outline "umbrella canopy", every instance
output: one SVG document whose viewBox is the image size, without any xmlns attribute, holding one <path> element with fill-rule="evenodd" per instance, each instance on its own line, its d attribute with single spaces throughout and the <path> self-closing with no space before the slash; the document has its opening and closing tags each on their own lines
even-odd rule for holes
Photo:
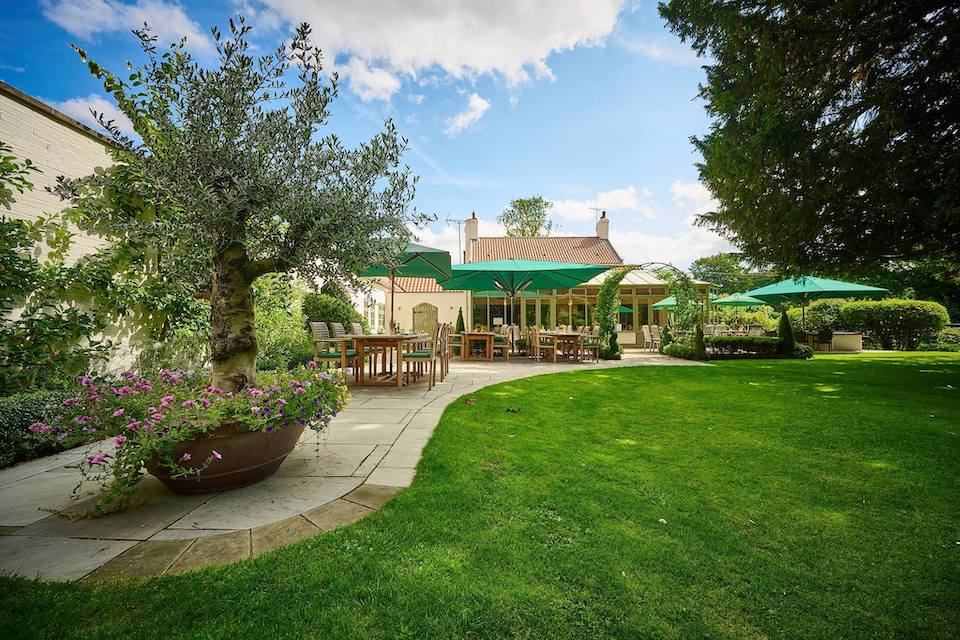
<svg viewBox="0 0 960 640">
<path fill-rule="evenodd" d="M 488 297 L 503 298 L 507 297 L 507 294 L 500 290 L 492 289 L 494 290 L 474 291 L 473 293 L 474 297 Z M 522 297 L 527 298 L 538 297 L 537 293 L 530 291 L 523 291 L 515 297 Z"/>
<path fill-rule="evenodd" d="M 760 306 L 768 304 L 767 302 L 747 295 L 742 293 L 736 293 L 729 296 L 717 298 L 711 303 L 715 306 L 746 307 Z"/>
<path fill-rule="evenodd" d="M 654 309 L 667 309 L 671 308 L 676 307 L 677 304 L 675 296 L 671 295 L 653 304 L 652 307 Z M 711 302 L 717 299 L 717 295 L 711 292 L 710 297 Z"/>
<path fill-rule="evenodd" d="M 618 309 L 618 313 L 632 313 L 633 310 L 631 308 L 621 305 L 620 305 Z"/>
<path fill-rule="evenodd" d="M 501 291 L 509 298 L 517 297 L 527 291 L 554 289 L 567 289 L 577 286 L 610 269 L 612 267 L 575 263 L 507 259 L 454 265 L 452 277 L 439 283 L 445 289 L 480 291 L 495 289 Z"/>
<path fill-rule="evenodd" d="M 451 274 L 451 258 L 449 252 L 409 242 L 404 252 L 394 260 L 370 267 L 363 275 L 369 277 L 389 277 L 391 282 L 391 302 L 390 319 L 391 323 L 395 323 L 394 313 L 395 281 L 396 277 L 422 277 L 440 280 L 449 278 Z"/>
<path fill-rule="evenodd" d="M 793 301 L 804 304 L 809 300 L 821 298 L 838 298 L 877 297 L 889 293 L 888 289 L 810 276 L 803 276 L 798 278 L 789 279 L 749 291 L 744 294 L 767 302 Z"/>
<path fill-rule="evenodd" d="M 502 291 L 509 297 L 514 297 L 525 291 L 533 291 L 551 289 L 567 289 L 577 286 L 610 269 L 608 266 L 529 260 L 517 260 L 510 259 L 453 265 L 452 276 L 439 284 L 445 289 L 480 291 L 495 289 Z"/>
</svg>

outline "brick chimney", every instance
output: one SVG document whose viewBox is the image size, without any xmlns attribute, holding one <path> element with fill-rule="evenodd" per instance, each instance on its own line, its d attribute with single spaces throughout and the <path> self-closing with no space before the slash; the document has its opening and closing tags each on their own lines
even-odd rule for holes
<svg viewBox="0 0 960 640">
<path fill-rule="evenodd" d="M 466 220 L 464 223 L 465 247 L 463 259 L 465 263 L 473 262 L 473 255 L 475 247 L 479 237 L 479 221 L 474 210 L 471 215 L 471 218 Z"/>
<path fill-rule="evenodd" d="M 609 239 L 609 220 L 606 216 L 606 211 L 602 211 L 601 215 L 596 224 L 596 234 L 599 239 Z"/>
</svg>

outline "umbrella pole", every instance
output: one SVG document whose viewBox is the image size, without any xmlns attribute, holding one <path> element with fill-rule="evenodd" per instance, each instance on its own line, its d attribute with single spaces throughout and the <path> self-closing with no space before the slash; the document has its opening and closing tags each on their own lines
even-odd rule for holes
<svg viewBox="0 0 960 640">
<path fill-rule="evenodd" d="M 390 333 L 393 333 L 394 329 L 395 321 L 394 313 L 395 305 L 395 276 L 396 270 L 391 268 L 390 272 L 391 286 L 391 305 L 390 320 L 391 322 Z"/>
</svg>

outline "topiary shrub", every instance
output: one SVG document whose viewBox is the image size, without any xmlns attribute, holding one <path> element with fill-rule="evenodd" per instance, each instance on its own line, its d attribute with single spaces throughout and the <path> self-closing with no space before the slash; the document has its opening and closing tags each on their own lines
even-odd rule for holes
<svg viewBox="0 0 960 640">
<path fill-rule="evenodd" d="M 778 326 L 779 352 L 786 355 L 793 354 L 796 344 L 788 312 L 786 310 L 781 314 Z"/>
<path fill-rule="evenodd" d="M 813 349 L 809 345 L 801 344 L 795 344 L 794 349 L 791 356 L 796 359 L 809 359 L 813 358 Z"/>
<path fill-rule="evenodd" d="M 617 310 L 620 305 L 620 290 L 619 285 L 622 280 L 631 269 L 629 266 L 608 272 L 603 281 L 598 292 L 594 314 L 599 327 L 598 335 L 599 355 L 601 359 L 610 360 L 617 360 L 621 358 L 622 350 L 617 341 L 616 323 L 617 319 Z"/>
<path fill-rule="evenodd" d="M 307 293 L 304 298 L 302 309 L 306 322 L 332 322 L 339 322 L 349 329 L 350 323 L 355 322 L 361 323 L 366 331 L 368 327 L 365 319 L 353 306 L 344 300 L 324 294 Z"/>
<path fill-rule="evenodd" d="M 704 337 L 701 332 L 698 340 L 696 331 L 680 334 L 675 334 L 670 343 L 662 347 L 662 353 L 669 356 L 679 358 L 691 360 L 707 360 L 709 357 L 706 351 L 704 341 Z"/>
<path fill-rule="evenodd" d="M 68 391 L 43 391 L 18 393 L 0 398 L 0 467 L 31 459 L 83 444 L 86 440 L 81 438 L 66 438 L 58 442 L 38 433 L 31 432 L 28 427 L 35 422 L 47 422 L 53 419 L 65 399 L 72 395 Z"/>
<path fill-rule="evenodd" d="M 949 316 L 945 307 L 937 302 L 900 299 L 884 299 L 886 300 L 849 302 L 841 308 L 841 321 L 846 329 L 864 331 L 884 349 L 916 350 L 924 340 L 935 340 L 942 329 L 949 321 Z"/>
<path fill-rule="evenodd" d="M 698 323 L 696 326 L 693 339 L 693 346 L 695 358 L 693 359 L 704 360 L 708 359 L 708 355 L 706 349 L 702 327 L 702 325 Z"/>
</svg>

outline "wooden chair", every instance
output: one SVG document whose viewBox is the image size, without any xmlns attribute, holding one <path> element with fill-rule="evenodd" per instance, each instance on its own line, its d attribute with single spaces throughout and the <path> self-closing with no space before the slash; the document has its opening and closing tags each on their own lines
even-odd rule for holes
<svg viewBox="0 0 960 640">
<path fill-rule="evenodd" d="M 662 348 L 662 338 L 660 330 L 658 325 L 651 325 L 650 330 L 652 345 L 652 349 L 658 351 Z"/>
<path fill-rule="evenodd" d="M 351 332 L 355 335 L 365 335 L 362 324 L 358 322 L 352 322 L 351 325 Z"/>
<path fill-rule="evenodd" d="M 537 360 L 542 359 L 543 352 L 552 353 L 552 362 L 557 363 L 557 353 L 556 344 L 543 342 L 538 328 L 534 327 L 530 331 L 530 344 L 532 351 L 532 357 Z"/>
<path fill-rule="evenodd" d="M 314 362 L 338 363 L 341 369 L 345 372 L 348 364 L 352 366 L 355 378 L 358 379 L 359 373 L 357 366 L 358 354 L 356 350 L 348 347 L 346 340 L 330 336 L 329 330 L 325 322 L 311 322 L 310 326 L 313 340 L 313 348 Z"/>
<path fill-rule="evenodd" d="M 424 364 L 429 364 L 428 391 L 436 382 L 437 363 L 440 356 L 441 332 L 443 325 L 438 325 L 433 338 L 426 341 L 425 347 L 417 350 L 400 354 L 398 375 L 402 375 L 403 363 L 407 362 L 407 376 L 408 382 L 413 382 L 414 376 L 418 377 L 424 373 L 422 368 Z"/>
<path fill-rule="evenodd" d="M 599 341 L 598 337 L 599 333 L 599 327 L 595 327 L 596 333 L 592 330 L 584 335 L 580 343 L 580 356 L 582 361 L 585 354 L 592 354 L 594 361 L 599 362 Z"/>
<path fill-rule="evenodd" d="M 651 331 L 649 325 L 644 324 L 642 327 L 643 349 L 648 351 L 653 349 L 653 343 Z"/>
<path fill-rule="evenodd" d="M 495 354 L 498 348 L 502 353 L 505 362 L 509 362 L 509 359 L 511 347 L 510 340 L 512 333 L 512 327 L 509 325 L 502 325 L 500 329 L 499 335 L 494 337 L 493 349 Z"/>
</svg>

